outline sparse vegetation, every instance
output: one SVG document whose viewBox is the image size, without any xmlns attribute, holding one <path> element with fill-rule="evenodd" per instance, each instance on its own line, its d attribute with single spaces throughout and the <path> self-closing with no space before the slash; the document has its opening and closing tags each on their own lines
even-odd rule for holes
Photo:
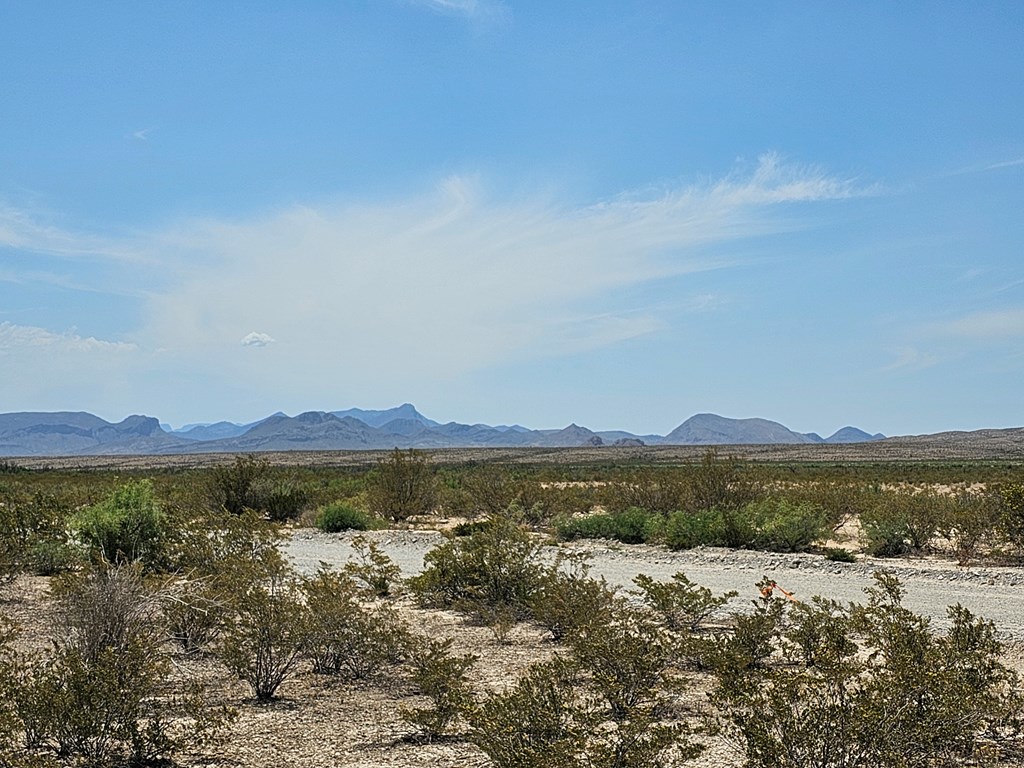
<svg viewBox="0 0 1024 768">
<path fill-rule="evenodd" d="M 447 466 L 439 473 L 421 455 L 398 452 L 434 485 L 439 475 L 475 519 L 428 554 L 422 575 L 412 580 L 413 608 L 396 567 L 370 537 L 354 539 L 355 555 L 349 566 L 299 577 L 278 550 L 292 518 L 265 501 L 276 486 L 349 519 L 369 497 L 381 467 L 279 471 L 262 459 L 239 458 L 214 482 L 215 470 L 134 473 L 0 471 L 0 565 L 13 606 L 36 624 L 28 635 L 0 616 L 0 766 L 163 765 L 202 746 L 231 720 L 225 702 L 249 712 L 303 712 L 311 686 L 347 702 L 385 691 L 389 703 L 399 698 L 409 743 L 471 741 L 498 766 L 682 766 L 696 750 L 691 731 L 708 727 L 707 739 L 729 738 L 749 766 L 849 768 L 999 765 L 1021 751 L 1022 684 L 1004 664 L 994 626 L 954 605 L 941 629 L 904 607 L 900 582 L 880 574 L 863 603 L 851 606 L 814 598 L 794 603 L 768 588 L 745 612 L 727 613 L 732 593 L 716 595 L 680 573 L 664 583 L 641 575 L 631 601 L 589 574 L 587 556 L 572 545 L 553 557 L 541 549 L 553 517 L 560 538 L 591 537 L 676 547 L 739 546 L 786 552 L 812 551 L 837 562 L 855 561 L 857 549 L 1007 565 L 1020 564 L 1024 511 L 1020 467 L 920 466 L 902 474 L 936 484 L 895 483 L 891 467 L 756 466 L 714 456 L 681 467 L 562 466 Z M 20 591 L 25 583 L 55 585 L 47 609 L 25 612 Z M 232 680 L 216 700 L 197 683 L 210 674 Z M 212 502 L 209 489 L 219 484 L 247 503 Z M 497 655 L 518 659 L 514 671 L 495 674 L 489 665 Z M 406 527 L 420 508 L 387 516 Z M 64 575 L 34 582 L 21 575 L 42 571 Z M 283 695 L 289 701 L 256 708 L 245 688 L 261 703 Z M 647 506 L 633 504 L 649 482 Z M 530 636 L 529 661 L 518 655 Z"/>
</svg>

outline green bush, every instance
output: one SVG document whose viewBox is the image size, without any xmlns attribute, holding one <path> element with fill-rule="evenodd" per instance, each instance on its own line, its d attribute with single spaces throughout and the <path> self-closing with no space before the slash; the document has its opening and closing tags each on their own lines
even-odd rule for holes
<svg viewBox="0 0 1024 768">
<path fill-rule="evenodd" d="M 827 560 L 835 562 L 852 563 L 856 562 L 857 558 L 855 553 L 847 549 L 840 547 L 829 547 L 824 550 L 824 555 Z"/>
<path fill-rule="evenodd" d="M 543 570 L 536 590 L 530 598 L 530 610 L 533 620 L 550 632 L 554 641 L 559 642 L 585 631 L 595 623 L 604 623 L 611 620 L 616 600 L 614 589 L 610 588 L 603 578 L 599 580 L 589 577 L 588 555 L 582 553 L 566 555 L 560 552 L 554 563 Z"/>
<path fill-rule="evenodd" d="M 829 518 L 822 508 L 808 502 L 792 502 L 782 498 L 771 497 L 748 504 L 743 508 L 746 518 L 752 522 L 755 529 L 754 542 L 755 548 L 769 551 L 786 552 L 806 551 L 813 543 L 827 536 L 830 529 Z"/>
<path fill-rule="evenodd" d="M 402 451 L 395 449 L 385 458 L 381 460 L 367 478 L 367 501 L 370 511 L 382 518 L 401 521 L 415 515 L 429 514 L 435 507 L 438 495 L 437 481 L 433 470 L 422 453 L 414 450 Z"/>
<path fill-rule="evenodd" d="M 950 631 L 942 635 L 932 632 L 929 621 L 902 606 L 902 587 L 892 575 L 877 574 L 866 603 L 848 611 L 827 600 L 801 606 L 773 597 L 774 613 L 789 613 L 768 636 L 778 655 L 778 663 L 759 665 L 738 676 L 733 668 L 722 668 L 713 701 L 719 710 L 725 734 L 735 741 L 750 768 L 868 766 L 901 766 L 909 768 L 974 764 L 982 744 L 997 745 L 1019 732 L 1020 692 L 1018 677 L 999 662 L 1000 649 L 991 623 L 977 619 L 959 605 L 949 608 Z"/>
<path fill-rule="evenodd" d="M 318 528 L 326 532 L 339 532 L 347 530 L 374 530 L 385 526 L 382 520 L 344 501 L 338 501 L 325 506 L 318 512 L 315 523 Z"/>
<path fill-rule="evenodd" d="M 73 515 L 70 520 L 71 528 L 96 556 L 113 563 L 140 561 L 150 567 L 157 565 L 163 553 L 164 539 L 167 533 L 166 517 L 156 497 L 150 480 L 131 481 L 117 489 L 104 500 Z"/>
<path fill-rule="evenodd" d="M 651 468 L 646 467 L 631 470 L 619 481 L 606 486 L 597 494 L 602 505 L 614 512 L 636 508 L 659 514 L 666 515 L 673 511 L 688 508 L 691 504 L 691 488 L 687 472 L 679 468 Z"/>
<path fill-rule="evenodd" d="M 962 490 L 953 495 L 950 501 L 946 527 L 941 533 L 950 542 L 959 565 L 967 566 L 985 551 L 990 551 L 999 544 L 1000 512 L 1000 494 L 988 491 Z"/>
<path fill-rule="evenodd" d="M 500 692 L 490 692 L 469 713 L 470 728 L 469 739 L 487 755 L 496 768 L 580 768 L 580 756 L 584 749 L 592 724 L 580 710 L 578 690 L 580 674 L 576 666 L 561 658 L 553 661 L 532 666 L 511 686 Z"/>
<path fill-rule="evenodd" d="M 423 708 L 403 708 L 401 712 L 403 719 L 419 727 L 429 739 L 449 734 L 459 721 L 471 708 L 473 703 L 472 692 L 467 676 L 468 671 L 478 658 L 473 655 L 455 656 L 451 654 L 452 639 L 440 640 L 426 639 L 412 643 L 411 660 L 411 679 L 420 694 L 431 699 L 431 706 Z"/>
<path fill-rule="evenodd" d="M 273 699 L 279 686 L 293 674 L 304 650 L 307 638 L 305 606 L 301 599 L 298 587 L 291 579 L 277 578 L 265 583 L 252 583 L 241 587 L 230 606 L 232 610 L 216 651 L 224 665 L 240 679 L 248 683 L 257 699 L 264 702 Z"/>
<path fill-rule="evenodd" d="M 66 764 L 104 766 L 167 764 L 174 754 L 202 745 L 230 720 L 232 713 L 205 705 L 201 689 L 194 685 L 179 687 L 167 682 L 171 664 L 163 649 L 163 633 L 158 605 L 163 596 L 150 590 L 142 581 L 141 570 L 136 565 L 103 568 L 68 579 L 58 586 L 59 602 L 52 654 L 37 663 L 25 663 L 16 674 L 12 699 L 25 743 L 32 757 L 24 765 L 45 765 L 51 755 Z"/>
<path fill-rule="evenodd" d="M 595 514 L 584 517 L 574 517 L 559 522 L 556 528 L 559 538 L 566 540 L 581 538 L 616 540 L 628 544 L 640 544 L 657 537 L 661 529 L 662 521 L 661 516 L 637 507 L 633 507 L 622 511 Z"/>
<path fill-rule="evenodd" d="M 1019 549 L 1024 551 L 1024 484 L 1016 483 L 1000 487 L 999 492 L 1000 509 L 999 528 L 1000 532 L 1009 543 Z"/>
<path fill-rule="evenodd" d="M 881 494 L 875 505 L 860 517 L 866 541 L 866 549 L 872 555 L 886 557 L 926 550 L 933 538 L 943 531 L 948 530 L 953 503 L 949 497 L 930 490 L 919 490 L 900 489 Z"/>
<path fill-rule="evenodd" d="M 236 456 L 234 462 L 227 466 L 217 467 L 211 472 L 207 484 L 207 494 L 212 509 L 217 510 L 223 509 L 232 514 L 240 514 L 245 510 L 262 511 L 262 500 L 259 485 L 265 481 L 271 469 L 268 459 L 252 455 Z"/>
<path fill-rule="evenodd" d="M 714 596 L 711 590 L 690 581 L 681 571 L 673 575 L 671 582 L 659 582 L 644 574 L 639 574 L 634 580 L 645 603 L 655 614 L 666 628 L 674 632 L 695 632 L 699 630 L 704 621 L 739 593 L 733 591 L 727 592 L 719 596 Z"/>
<path fill-rule="evenodd" d="M 361 582 L 374 597 L 385 597 L 393 594 L 401 580 L 401 571 L 398 565 L 380 549 L 375 542 L 363 536 L 355 536 L 351 542 L 357 558 L 345 564 L 345 573 L 356 581 Z"/>
<path fill-rule="evenodd" d="M 282 522 L 296 519 L 300 516 L 311 500 L 309 494 L 305 489 L 293 482 L 283 482 L 258 484 L 255 489 L 255 508 L 264 512 L 271 520 Z"/>
<path fill-rule="evenodd" d="M 483 618 L 497 608 L 509 608 L 520 618 L 527 617 L 532 596 L 538 588 L 543 570 L 539 557 L 541 544 L 535 540 L 520 522 L 521 510 L 512 508 L 490 519 L 490 523 L 467 536 L 452 539 L 426 553 L 423 572 L 407 582 L 422 605 L 434 607 L 452 607 Z"/>
<path fill-rule="evenodd" d="M 669 515 L 664 524 L 664 540 L 669 549 L 680 550 L 690 549 L 700 546 L 723 546 L 725 541 L 724 524 L 721 513 L 715 510 L 693 512 L 677 511 Z"/>
<path fill-rule="evenodd" d="M 397 663 L 406 651 L 408 632 L 391 609 L 384 606 L 369 608 L 362 603 L 364 592 L 348 574 L 335 572 L 322 567 L 315 575 L 303 579 L 300 587 L 306 603 L 303 648 L 312 661 L 314 672 L 345 675 L 351 679 L 363 679 L 372 676 L 387 665 Z"/>
</svg>

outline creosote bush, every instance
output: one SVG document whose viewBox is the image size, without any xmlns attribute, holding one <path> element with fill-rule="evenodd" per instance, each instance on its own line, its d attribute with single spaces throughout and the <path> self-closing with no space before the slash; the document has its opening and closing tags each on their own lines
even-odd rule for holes
<svg viewBox="0 0 1024 768">
<path fill-rule="evenodd" d="M 433 511 L 437 501 L 437 481 L 433 470 L 423 453 L 413 450 L 403 451 L 396 449 L 380 461 L 366 479 L 367 503 L 370 511 L 385 519 L 401 521 L 415 515 L 427 514 Z"/>
<path fill-rule="evenodd" d="M 391 607 L 385 604 L 373 606 L 365 604 L 366 593 L 350 574 L 330 570 L 323 566 L 313 576 L 302 579 L 300 588 L 305 601 L 303 649 L 318 673 L 340 675 L 354 680 L 368 678 L 388 666 L 397 664 L 403 656 L 409 641 L 408 633 Z"/>
<path fill-rule="evenodd" d="M 472 655 L 454 656 L 451 652 L 452 640 L 420 639 L 410 644 L 411 680 L 420 694 L 430 699 L 430 706 L 421 708 L 402 708 L 402 718 L 419 727 L 427 738 L 435 738 L 449 735 L 461 719 L 473 708 L 473 692 L 466 674 L 479 657 Z"/>
<path fill-rule="evenodd" d="M 769 597 L 762 615 L 771 615 L 776 627 L 766 635 L 778 660 L 749 666 L 741 677 L 734 666 L 718 669 L 719 686 L 713 697 L 723 726 L 752 768 L 878 766 L 905 766 L 909 768 L 961 765 L 977 756 L 982 742 L 997 746 L 1019 733 L 1020 687 L 1015 675 L 999 662 L 1000 647 L 990 622 L 980 620 L 958 605 L 949 608 L 950 630 L 942 635 L 932 632 L 929 621 L 902 606 L 902 587 L 894 577 L 880 572 L 867 592 L 868 602 L 848 610 L 824 599 L 802 605 L 784 604 L 781 598 Z"/>
<path fill-rule="evenodd" d="M 307 634 L 305 626 L 306 613 L 298 587 L 293 578 L 285 577 L 250 584 L 233 597 L 230 614 L 216 650 L 217 655 L 230 671 L 249 684 L 257 700 L 266 701 L 273 699 L 280 685 L 294 673 L 306 647 Z"/>
<path fill-rule="evenodd" d="M 349 530 L 367 531 L 384 527 L 383 520 L 360 509 L 347 502 L 341 501 L 332 503 L 322 508 L 317 514 L 315 522 L 316 527 L 325 532 L 339 532 Z"/>
<path fill-rule="evenodd" d="M 423 606 L 455 608 L 482 619 L 496 608 L 509 608 L 521 619 L 529 615 L 530 602 L 540 583 L 543 567 L 538 558 L 541 545 L 520 522 L 521 510 L 511 508 L 500 515 L 494 516 L 468 536 L 453 538 L 426 554 L 423 572 L 407 582 Z"/>
<path fill-rule="evenodd" d="M 152 568 L 159 564 L 167 528 L 166 517 L 149 480 L 130 481 L 117 489 L 101 502 L 76 513 L 70 519 L 70 526 L 95 556 L 113 563 L 139 561 Z"/>
<path fill-rule="evenodd" d="M 615 591 L 602 579 L 598 580 L 589 576 L 589 556 L 584 553 L 560 553 L 554 563 L 543 570 L 536 589 L 530 597 L 529 608 L 533 621 L 548 630 L 555 642 L 562 642 L 585 631 L 593 625 L 606 623 L 611 620 L 616 604 Z"/>
<path fill-rule="evenodd" d="M 55 758 L 93 766 L 147 765 L 163 764 L 176 753 L 202 745 L 232 719 L 230 710 L 206 706 L 201 688 L 194 684 L 173 685 L 167 681 L 171 663 L 163 648 L 164 637 L 158 605 L 163 596 L 145 585 L 138 565 L 105 566 L 65 580 L 60 584 L 52 653 L 37 661 L 7 658 L 9 696 L 14 708 L 0 709 L 0 717 L 10 730 L 20 731 L 26 750 L 12 765 L 47 765 Z"/>
</svg>

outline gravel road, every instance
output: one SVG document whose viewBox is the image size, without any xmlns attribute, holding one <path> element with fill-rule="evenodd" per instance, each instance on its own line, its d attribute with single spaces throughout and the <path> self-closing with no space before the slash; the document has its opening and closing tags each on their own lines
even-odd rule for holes
<svg viewBox="0 0 1024 768">
<path fill-rule="evenodd" d="M 869 559 L 850 564 L 829 562 L 820 556 L 805 554 L 790 555 L 711 548 L 674 552 L 661 547 L 591 541 L 568 544 L 561 547 L 591 553 L 592 575 L 604 577 L 611 585 L 630 588 L 634 577 L 641 572 L 663 581 L 681 570 L 693 581 L 720 593 L 735 589 L 739 594 L 727 608 L 743 609 L 758 595 L 754 584 L 765 574 L 800 600 L 818 594 L 844 603 L 864 600 L 863 589 L 872 582 L 872 573 L 882 567 L 897 574 L 905 585 L 905 606 L 933 618 L 935 627 L 946 626 L 946 607 L 957 602 L 976 614 L 994 621 L 1002 638 L 1024 641 L 1024 568 L 998 567 L 961 568 L 948 561 Z M 295 531 L 284 550 L 301 572 L 311 573 L 321 561 L 337 567 L 348 561 L 354 552 L 350 544 L 354 534 L 327 534 L 312 530 Z M 405 577 L 421 572 L 424 554 L 444 540 L 440 533 L 425 531 L 379 531 L 366 534 L 400 567 Z M 544 548 L 553 557 L 556 547 Z"/>
</svg>

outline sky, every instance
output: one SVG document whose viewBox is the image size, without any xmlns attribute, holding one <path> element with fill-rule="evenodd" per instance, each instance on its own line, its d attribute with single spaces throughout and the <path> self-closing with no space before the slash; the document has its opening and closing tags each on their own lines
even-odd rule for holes
<svg viewBox="0 0 1024 768">
<path fill-rule="evenodd" d="M 824 436 L 847 424 L 888 435 L 1024 426 L 1024 3 L 865 0 L 864 2 L 414 0 L 73 2 L 0 0 L 0 412 L 85 410 L 114 421 L 139 412 L 173 425 L 224 420 L 246 423 L 278 411 L 379 409 L 410 401 L 433 420 L 666 433 L 695 413 L 767 418 Z"/>
</svg>

